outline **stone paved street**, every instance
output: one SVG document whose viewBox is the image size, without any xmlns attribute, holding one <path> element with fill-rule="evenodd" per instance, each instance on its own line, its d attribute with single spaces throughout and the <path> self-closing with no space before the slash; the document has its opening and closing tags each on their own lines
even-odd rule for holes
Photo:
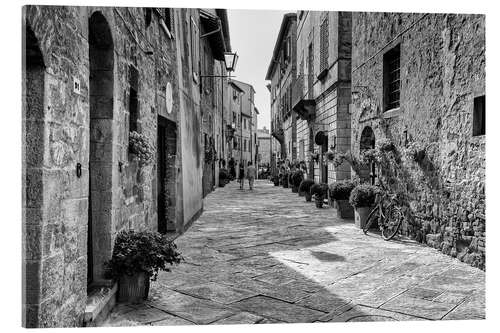
<svg viewBox="0 0 500 333">
<path fill-rule="evenodd" d="M 318 209 L 290 190 L 274 186 L 267 181 L 258 181 L 254 191 L 236 189 L 238 185 L 235 181 L 206 196 L 204 213 L 185 234 L 179 237 L 176 242 L 186 261 L 168 273 L 162 272 L 158 280 L 152 283 L 149 300 L 141 305 L 117 305 L 105 324 L 109 326 L 136 325 L 234 324 L 271 323 L 406 320 L 481 319 L 485 317 L 484 272 L 443 254 L 434 249 L 408 240 L 398 239 L 387 242 L 376 235 L 366 236 L 351 221 L 338 219 L 333 208 Z"/>
</svg>

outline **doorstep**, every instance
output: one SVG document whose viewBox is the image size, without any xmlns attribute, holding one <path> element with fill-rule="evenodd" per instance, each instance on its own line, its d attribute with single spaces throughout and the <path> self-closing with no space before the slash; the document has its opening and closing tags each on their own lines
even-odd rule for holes
<svg viewBox="0 0 500 333">
<path fill-rule="evenodd" d="M 104 321 L 113 308 L 116 302 L 117 284 L 118 283 L 114 283 L 108 286 L 97 286 L 92 288 L 87 297 L 87 302 L 85 310 L 84 319 L 84 327 L 94 327 L 98 325 Z"/>
</svg>

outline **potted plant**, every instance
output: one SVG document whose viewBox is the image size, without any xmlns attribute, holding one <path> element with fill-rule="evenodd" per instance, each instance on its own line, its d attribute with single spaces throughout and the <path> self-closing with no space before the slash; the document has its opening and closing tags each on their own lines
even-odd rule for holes
<svg viewBox="0 0 500 333">
<path fill-rule="evenodd" d="M 152 162 L 155 155 L 155 150 L 145 135 L 137 132 L 133 131 L 129 133 L 129 153 L 135 155 L 135 157 L 138 161 L 140 166 L 148 165 Z"/>
<path fill-rule="evenodd" d="M 105 265 L 106 273 L 106 277 L 118 280 L 119 285 L 118 296 L 119 301 L 135 303 L 139 303 L 148 298 L 149 286 L 149 281 L 155 281 L 160 270 L 167 271 L 171 271 L 169 266 L 180 263 L 182 258 L 175 244 L 169 240 L 166 236 L 156 232 L 146 231 L 137 232 L 133 230 L 119 232 L 115 240 L 112 257 Z"/>
<path fill-rule="evenodd" d="M 324 203 L 324 200 L 327 195 L 328 187 L 328 185 L 324 183 L 319 183 L 321 184 L 315 184 L 311 186 L 310 191 L 311 195 L 313 195 L 315 199 L 315 203 L 317 208 L 322 208 Z"/>
<path fill-rule="evenodd" d="M 223 168 L 222 167 L 219 171 L 219 185 L 220 187 L 224 187 L 229 181 L 229 173 L 227 169 Z"/>
<path fill-rule="evenodd" d="M 288 174 L 286 171 L 282 176 L 282 182 L 283 188 L 287 188 L 289 187 L 288 180 Z"/>
<path fill-rule="evenodd" d="M 305 196 L 306 201 L 309 202 L 311 201 L 312 197 L 310 190 L 313 185 L 315 184 L 313 180 L 307 179 L 306 179 L 302 181 L 299 186 L 299 195 L 302 193 L 303 196 Z"/>
<path fill-rule="evenodd" d="M 350 180 L 344 180 L 330 184 L 329 189 L 330 200 L 335 200 L 335 207 L 337 210 L 337 216 L 341 218 L 354 218 L 354 212 L 353 208 L 349 203 L 349 199 L 351 192 L 354 188 L 356 184 Z"/>
<path fill-rule="evenodd" d="M 362 184 L 355 187 L 352 191 L 350 195 L 349 200 L 350 204 L 355 208 L 355 223 L 357 227 L 362 229 L 364 227 L 367 218 L 373 207 L 375 203 L 376 197 L 380 190 L 377 186 L 366 184 Z"/>
<path fill-rule="evenodd" d="M 279 180 L 280 182 L 279 177 L 279 176 L 276 175 L 272 177 L 272 180 L 274 184 L 274 186 L 279 186 Z"/>
<path fill-rule="evenodd" d="M 302 171 L 298 170 L 292 173 L 290 178 L 292 186 L 292 192 L 295 193 L 299 193 L 300 196 L 299 187 L 301 183 L 304 178 Z"/>
</svg>

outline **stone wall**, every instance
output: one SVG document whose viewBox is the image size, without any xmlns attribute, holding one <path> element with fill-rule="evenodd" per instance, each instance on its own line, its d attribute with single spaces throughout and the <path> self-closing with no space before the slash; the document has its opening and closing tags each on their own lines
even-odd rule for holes
<svg viewBox="0 0 500 333">
<path fill-rule="evenodd" d="M 484 16 L 478 15 L 371 13 L 353 13 L 353 46 L 352 85 L 358 97 L 352 104 L 352 150 L 357 154 L 359 150 L 361 131 L 367 127 L 373 128 L 377 142 L 387 137 L 396 145 L 396 154 L 402 158 L 395 170 L 385 170 L 383 177 L 392 188 L 406 196 L 410 213 L 403 226 L 403 233 L 475 266 L 485 269 L 485 195 L 484 191 L 485 175 L 485 136 L 473 136 L 472 129 L 474 98 L 485 94 L 485 30 Z M 401 92 L 400 108 L 383 113 L 383 55 L 399 43 L 401 52 L 400 63 Z M 413 160 L 404 154 L 406 147 L 416 143 L 425 151 L 423 158 Z"/>
<path fill-rule="evenodd" d="M 103 263 L 110 258 L 115 234 L 124 228 L 158 230 L 157 205 L 166 204 L 168 219 L 174 220 L 176 230 L 182 233 L 201 212 L 203 204 L 201 193 L 202 154 L 200 130 L 201 121 L 198 84 L 192 72 L 191 40 L 198 42 L 200 38 L 191 38 L 191 16 L 196 24 L 199 17 L 197 9 L 172 10 L 174 20 L 169 32 L 160 21 L 166 19 L 164 9 L 141 8 L 26 6 L 23 11 L 27 61 L 23 68 L 23 142 L 25 147 L 23 154 L 23 325 L 30 327 L 81 326 L 87 297 L 87 286 L 105 284 Z M 157 122 L 160 117 L 170 122 L 168 149 L 171 155 L 168 165 L 167 202 L 157 202 L 157 171 L 156 156 L 149 165 L 140 165 L 133 155 L 129 154 L 129 131 L 133 128 L 145 135 L 153 146 L 157 147 Z M 167 111 L 167 84 L 172 89 L 172 107 Z"/>
</svg>

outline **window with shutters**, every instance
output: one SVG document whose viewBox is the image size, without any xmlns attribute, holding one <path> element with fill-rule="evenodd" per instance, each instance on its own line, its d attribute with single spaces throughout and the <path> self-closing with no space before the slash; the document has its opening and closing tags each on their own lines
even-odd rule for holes
<svg viewBox="0 0 500 333">
<path fill-rule="evenodd" d="M 400 79 L 400 45 L 397 46 L 385 53 L 383 59 L 383 75 L 384 83 L 383 81 L 384 95 L 384 111 L 395 109 L 400 107 L 400 90 L 401 86 Z"/>
<path fill-rule="evenodd" d="M 329 46 L 328 35 L 328 16 L 326 16 L 322 23 L 320 27 L 320 66 L 319 70 L 318 79 L 324 78 L 326 76 L 328 69 L 328 50 Z"/>
</svg>

